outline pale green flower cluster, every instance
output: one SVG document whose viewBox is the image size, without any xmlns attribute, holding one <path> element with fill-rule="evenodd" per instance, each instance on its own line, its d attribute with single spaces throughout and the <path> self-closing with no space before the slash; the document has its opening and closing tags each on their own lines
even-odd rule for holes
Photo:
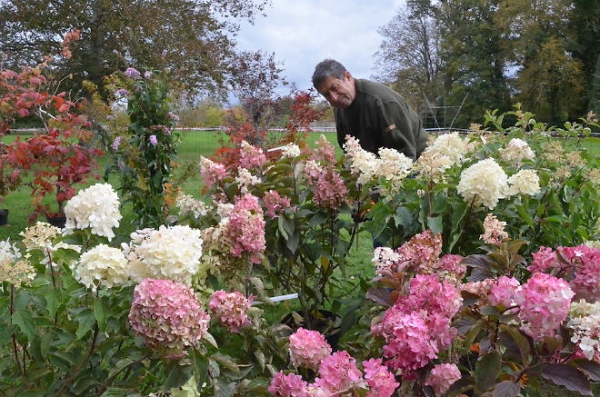
<svg viewBox="0 0 600 397">
<path fill-rule="evenodd" d="M 67 219 L 64 232 L 66 234 L 70 234 L 76 229 L 82 229 L 91 228 L 92 233 L 99 236 L 104 236 L 111 240 L 115 235 L 112 228 L 118 228 L 122 216 L 119 209 L 120 205 L 118 196 L 109 183 L 103 184 L 95 184 L 86 189 L 82 190 L 67 203 L 64 209 L 65 215 Z"/>
<path fill-rule="evenodd" d="M 81 255 L 78 263 L 74 270 L 75 278 L 88 288 L 94 290 L 100 285 L 109 288 L 125 284 L 129 278 L 129 268 L 127 259 L 121 250 L 104 244 L 99 244 Z"/>
<path fill-rule="evenodd" d="M 201 231 L 185 225 L 167 226 L 162 225 L 157 229 L 142 229 L 131 234 L 131 243 L 123 245 L 125 257 L 129 260 L 130 268 L 130 275 L 133 281 L 139 282 L 145 278 L 167 279 L 191 286 L 192 278 L 199 268 L 199 261 L 202 254 L 202 244 Z"/>
</svg>

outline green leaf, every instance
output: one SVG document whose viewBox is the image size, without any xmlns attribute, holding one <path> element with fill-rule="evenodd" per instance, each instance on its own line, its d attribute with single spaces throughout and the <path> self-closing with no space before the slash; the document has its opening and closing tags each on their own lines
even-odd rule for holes
<svg viewBox="0 0 600 397">
<path fill-rule="evenodd" d="M 189 381 L 192 375 L 192 365 L 180 365 L 178 361 L 176 361 L 169 372 L 163 386 L 165 390 L 169 390 L 173 388 L 177 388 L 182 386 Z"/>
<path fill-rule="evenodd" d="M 106 315 L 107 311 L 105 307 L 104 303 L 102 299 L 95 299 L 93 305 L 93 313 L 99 329 L 100 331 L 104 332 L 106 328 Z"/>
<path fill-rule="evenodd" d="M 79 325 L 75 335 L 77 340 L 81 339 L 87 332 L 91 331 L 96 323 L 96 319 L 91 309 L 86 309 L 76 315 L 79 323 Z"/>
<path fill-rule="evenodd" d="M 476 364 L 475 372 L 476 390 L 477 392 L 482 393 L 490 388 L 495 384 L 501 369 L 501 354 L 495 350 L 482 356 Z"/>
<path fill-rule="evenodd" d="M 438 216 L 436 217 L 427 217 L 427 227 L 434 233 L 442 233 L 443 231 L 443 216 Z"/>
<path fill-rule="evenodd" d="M 208 377 L 209 360 L 198 350 L 195 349 L 191 351 L 190 356 L 195 377 L 197 384 L 197 389 L 201 390 Z"/>
<path fill-rule="evenodd" d="M 54 317 L 56 314 L 58 310 L 60 304 L 54 288 L 46 288 L 45 291 L 44 298 L 46 302 L 46 309 L 48 312 L 49 317 Z"/>
<path fill-rule="evenodd" d="M 520 392 L 520 384 L 510 381 L 503 381 L 496 385 L 493 392 L 493 397 L 517 397 Z"/>
<path fill-rule="evenodd" d="M 566 364 L 548 364 L 542 371 L 542 377 L 553 382 L 554 384 L 565 387 L 569 390 L 577 392 L 585 396 L 593 396 L 590 383 L 584 374 L 578 369 Z"/>
<path fill-rule="evenodd" d="M 35 328 L 34 320 L 30 312 L 23 310 L 19 310 L 14 312 L 12 316 L 12 322 L 18 326 L 21 331 L 25 334 L 30 342 L 34 339 L 36 333 Z"/>
</svg>

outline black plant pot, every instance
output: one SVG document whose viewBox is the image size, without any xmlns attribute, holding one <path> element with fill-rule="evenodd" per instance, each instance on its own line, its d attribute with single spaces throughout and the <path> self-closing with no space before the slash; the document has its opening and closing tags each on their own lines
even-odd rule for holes
<svg viewBox="0 0 600 397">
<path fill-rule="evenodd" d="M 331 347 L 333 351 L 336 351 L 339 340 L 341 336 L 341 328 L 342 318 L 335 313 L 325 310 L 319 310 L 317 313 L 313 314 L 310 320 L 310 325 L 306 320 L 304 311 L 295 311 L 287 314 L 280 322 L 288 326 L 293 330 L 297 330 L 299 328 L 311 329 L 322 333 Z"/>
<path fill-rule="evenodd" d="M 52 217 L 47 217 L 47 220 L 50 225 L 60 228 L 64 228 L 66 224 L 66 216 L 56 216 Z"/>
<path fill-rule="evenodd" d="M 8 218 L 9 210 L 7 209 L 0 209 L 0 226 L 6 225 L 8 222 Z"/>
</svg>

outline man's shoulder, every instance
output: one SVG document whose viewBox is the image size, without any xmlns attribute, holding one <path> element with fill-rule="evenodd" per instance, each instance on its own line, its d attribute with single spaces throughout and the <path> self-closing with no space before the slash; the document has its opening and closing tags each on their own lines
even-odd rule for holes
<svg viewBox="0 0 600 397">
<path fill-rule="evenodd" d="M 403 101 L 403 99 L 401 95 L 393 90 L 389 87 L 381 83 L 365 79 L 356 79 L 356 88 L 359 93 L 364 95 L 366 100 L 375 100 L 380 101 L 384 103 L 398 101 L 398 100 Z"/>
</svg>

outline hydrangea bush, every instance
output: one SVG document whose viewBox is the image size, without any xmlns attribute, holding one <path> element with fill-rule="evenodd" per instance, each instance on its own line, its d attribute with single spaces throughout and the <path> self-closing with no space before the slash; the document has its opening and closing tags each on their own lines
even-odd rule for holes
<svg viewBox="0 0 600 397">
<path fill-rule="evenodd" d="M 516 110 L 517 125 L 501 130 L 501 115 L 489 114 L 487 119 L 498 133 L 480 131 L 471 135 L 445 134 L 436 138 L 416 163 L 391 150 L 382 150 L 377 157 L 362 150 L 357 140 L 347 139 L 343 158 L 335 159 L 332 145 L 322 138 L 312 150 L 297 141 L 264 150 L 241 140 L 226 163 L 202 157 L 199 170 L 207 186 L 206 201 L 183 195 L 177 199 L 178 224 L 141 228 L 126 236 L 114 235 L 121 221 L 119 197 L 110 184 L 98 184 L 81 191 L 66 204 L 67 226 L 61 230 L 41 222 L 22 231 L 22 241 L 0 241 L 0 394 L 115 396 L 134 395 L 217 396 L 428 396 L 489 395 L 513 397 L 531 395 L 547 382 L 587 396 L 600 379 L 599 306 L 600 271 L 598 180 L 598 161 L 576 147 L 560 149 L 567 136 L 587 133 L 583 126 L 571 125 L 562 130 L 537 125 L 528 114 Z M 279 293 L 298 293 L 298 305 L 306 312 L 336 308 L 331 299 L 341 290 L 349 253 L 358 234 L 367 231 L 378 240 L 373 252 L 373 278 L 361 282 L 361 307 L 338 345 L 333 346 L 311 321 L 296 330 L 266 315 L 273 304 L 270 298 Z"/>
</svg>

